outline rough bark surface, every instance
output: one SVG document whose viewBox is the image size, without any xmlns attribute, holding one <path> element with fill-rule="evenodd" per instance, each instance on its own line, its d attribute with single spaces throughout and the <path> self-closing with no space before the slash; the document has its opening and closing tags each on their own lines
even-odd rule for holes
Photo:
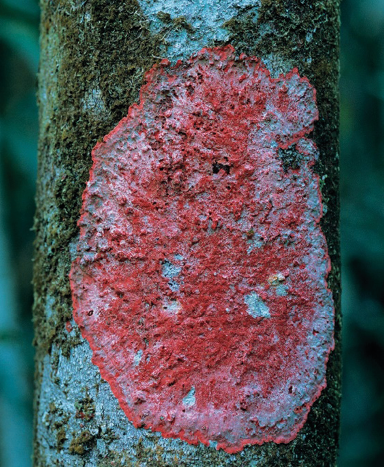
<svg viewBox="0 0 384 467">
<path fill-rule="evenodd" d="M 36 382 L 34 466 L 108 466 L 112 465 L 141 466 L 333 466 L 336 462 L 340 393 L 340 274 L 338 236 L 338 63 L 339 1 L 335 0 L 305 2 L 298 0 L 277 0 L 214 2 L 109 0 L 42 0 L 41 39 L 41 60 L 39 76 L 40 131 L 38 188 L 37 195 L 35 273 Z M 297 67 L 301 76 L 307 77 L 316 89 L 319 114 L 312 136 L 321 154 L 315 168 L 321 179 L 321 190 L 326 212 L 322 219 L 322 228 L 327 239 L 332 268 L 328 280 L 336 307 L 336 346 L 328 362 L 327 387 L 311 409 L 307 422 L 294 440 L 287 444 L 268 443 L 261 446 L 250 446 L 235 455 L 201 445 L 192 446 L 178 440 L 164 439 L 157 433 L 134 428 L 120 408 L 107 383 L 102 380 L 98 370 L 91 362 L 91 352 L 72 319 L 72 305 L 68 275 L 78 239 L 77 225 L 83 192 L 91 164 L 91 151 L 96 142 L 116 126 L 131 104 L 136 102 L 145 71 L 165 56 L 172 61 L 188 57 L 203 46 L 216 46 L 231 43 L 237 52 L 260 57 L 275 76 Z"/>
</svg>

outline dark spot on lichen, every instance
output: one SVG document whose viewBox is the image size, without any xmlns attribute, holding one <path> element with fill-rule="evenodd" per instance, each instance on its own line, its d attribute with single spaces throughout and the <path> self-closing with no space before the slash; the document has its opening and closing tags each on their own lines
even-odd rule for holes
<svg viewBox="0 0 384 467">
<path fill-rule="evenodd" d="M 68 449 L 71 454 L 75 454 L 82 455 L 86 452 L 86 449 L 89 449 L 93 446 L 91 446 L 94 439 L 94 435 L 93 435 L 87 430 L 83 430 L 78 436 L 74 436 L 71 441 Z"/>
<path fill-rule="evenodd" d="M 160 31 L 160 36 L 164 35 L 167 32 L 171 30 L 178 30 L 183 29 L 192 34 L 195 30 L 191 24 L 189 24 L 185 16 L 181 16 L 172 18 L 170 14 L 166 12 L 161 11 L 156 14 L 160 21 L 167 25 Z"/>
<path fill-rule="evenodd" d="M 91 421 L 95 414 L 95 404 L 92 398 L 89 395 L 87 390 L 84 398 L 80 400 L 75 402 L 76 413 L 75 417 L 81 419 L 85 421 Z"/>
<path fill-rule="evenodd" d="M 252 228 L 246 232 L 246 235 L 248 239 L 254 238 L 253 237 L 255 233 L 253 229 Z"/>
<path fill-rule="evenodd" d="M 302 154 L 297 151 L 295 144 L 286 149 L 279 149 L 279 157 L 282 163 L 283 169 L 286 174 L 290 168 L 294 170 L 299 169 L 303 157 Z"/>
<path fill-rule="evenodd" d="M 136 465 L 127 460 L 128 456 L 126 454 L 111 450 L 104 456 L 101 460 L 97 461 L 96 467 L 110 467 L 114 466 L 133 467 Z"/>
<path fill-rule="evenodd" d="M 172 18 L 170 14 L 166 12 L 160 11 L 159 11 L 156 16 L 160 19 L 159 20 L 163 22 L 164 23 L 168 23 L 172 22 Z"/>
<path fill-rule="evenodd" d="M 57 448 L 59 451 L 63 446 L 63 445 L 67 438 L 66 433 L 66 428 L 62 426 L 59 428 L 56 434 Z"/>
<path fill-rule="evenodd" d="M 228 173 L 229 175 L 231 166 L 229 165 L 224 164 L 216 162 L 215 161 L 212 165 L 212 173 L 214 174 L 218 174 L 222 169 L 227 175 Z"/>
</svg>

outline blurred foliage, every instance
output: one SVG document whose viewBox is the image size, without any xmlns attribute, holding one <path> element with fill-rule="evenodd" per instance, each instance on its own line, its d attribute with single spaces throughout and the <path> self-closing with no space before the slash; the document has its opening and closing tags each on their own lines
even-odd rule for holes
<svg viewBox="0 0 384 467">
<path fill-rule="evenodd" d="M 38 123 L 36 101 L 36 78 L 39 52 L 38 39 L 39 12 L 36 0 L 19 0 L 15 3 L 11 0 L 0 0 L 0 107 L 0 141 L 3 195 L 6 201 L 5 208 L 6 224 L 9 230 L 8 236 L 12 251 L 13 265 L 16 270 L 18 294 L 21 313 L 30 320 L 31 288 L 31 243 L 34 238 L 31 230 L 34 211 L 34 196 L 37 160 L 36 159 Z"/>
<path fill-rule="evenodd" d="M 384 455 L 382 423 L 384 416 L 384 169 L 384 0 L 342 0 L 341 98 L 341 173 L 344 341 L 343 403 L 339 467 L 382 466 Z M 35 99 L 38 58 L 38 30 L 39 14 L 37 0 L 0 0 L 0 172 L 1 226 L 7 226 L 4 230 L 7 255 L 1 257 L 1 274 L 13 283 L 14 297 L 5 307 L 3 296 L 0 301 L 1 314 L 14 314 L 8 319 L 0 319 L 0 380 L 0 420 L 13 419 L 19 428 L 15 435 L 10 424 L 0 423 L 0 467 L 27 467 L 31 445 L 33 370 L 31 311 L 32 297 L 31 274 L 33 198 L 36 173 L 37 115 Z M 11 382 L 6 383 L 3 373 L 8 377 L 13 370 Z M 12 401 L 8 406 L 3 400 Z"/>
<path fill-rule="evenodd" d="M 33 234 L 31 230 L 34 211 L 34 201 L 38 121 L 35 94 L 35 87 L 39 55 L 38 40 L 39 8 L 36 0 L 0 0 L 0 271 L 0 467 L 27 467 L 31 465 L 32 431 L 33 360 L 31 310 L 32 300 L 31 278 L 32 272 L 32 248 Z"/>
<path fill-rule="evenodd" d="M 341 83 L 341 208 L 342 246 L 343 263 L 344 361 L 341 442 L 339 467 L 383 466 L 384 460 L 383 426 L 384 414 L 384 0 L 343 0 L 342 5 Z"/>
</svg>

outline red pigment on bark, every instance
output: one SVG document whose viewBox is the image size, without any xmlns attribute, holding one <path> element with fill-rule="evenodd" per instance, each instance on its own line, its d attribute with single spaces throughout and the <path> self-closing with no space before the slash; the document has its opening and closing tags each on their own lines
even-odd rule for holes
<svg viewBox="0 0 384 467">
<path fill-rule="evenodd" d="M 256 57 L 235 57 L 233 47 L 220 48 L 204 49 L 185 63 L 180 61 L 172 68 L 166 59 L 149 71 L 140 95 L 140 104 L 131 106 L 127 117 L 94 148 L 90 180 L 83 195 L 78 253 L 70 274 L 75 320 L 93 349 L 93 361 L 109 383 L 123 410 L 136 427 L 145 427 L 194 444 L 200 442 L 234 453 L 247 444 L 260 444 L 267 441 L 289 442 L 304 424 L 310 408 L 325 386 L 326 361 L 333 346 L 333 302 L 325 280 L 330 266 L 324 235 L 320 231 L 321 201 L 318 176 L 311 170 L 318 153 L 313 142 L 306 138 L 318 116 L 314 90 L 306 78 L 301 78 L 296 70 L 274 79 Z"/>
</svg>

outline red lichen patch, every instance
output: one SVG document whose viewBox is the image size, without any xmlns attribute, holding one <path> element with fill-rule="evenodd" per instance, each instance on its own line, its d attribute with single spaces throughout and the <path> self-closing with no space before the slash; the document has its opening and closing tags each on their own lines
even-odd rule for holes
<svg viewBox="0 0 384 467">
<path fill-rule="evenodd" d="M 325 239 L 320 229 L 321 203 L 318 178 L 311 169 L 318 154 L 315 145 L 306 137 L 318 116 L 313 86 L 295 70 L 274 80 L 258 58 L 241 56 L 237 59 L 231 47 L 204 49 L 188 61 L 172 66 L 165 60 L 150 70 L 140 94 L 140 104 L 131 106 L 127 117 L 94 148 L 90 179 L 83 195 L 78 253 L 70 274 L 74 308 L 74 317 L 93 350 L 93 361 L 109 384 L 129 419 L 138 427 L 145 427 L 191 443 L 200 442 L 235 453 L 248 444 L 260 444 L 267 441 L 287 442 L 293 439 L 305 421 L 311 406 L 325 386 L 326 361 L 333 346 L 333 302 L 325 280 L 330 267 Z"/>
</svg>

